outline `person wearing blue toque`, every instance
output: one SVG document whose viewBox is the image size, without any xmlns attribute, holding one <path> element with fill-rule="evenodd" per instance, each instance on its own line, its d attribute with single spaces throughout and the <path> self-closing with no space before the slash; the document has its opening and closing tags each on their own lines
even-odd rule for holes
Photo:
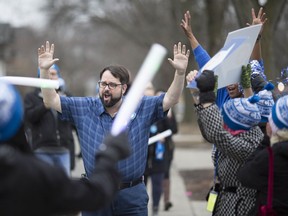
<svg viewBox="0 0 288 216">
<path fill-rule="evenodd" d="M 236 98 L 226 101 L 223 105 L 221 112 L 215 102 L 216 100 L 215 92 L 216 86 L 216 78 L 213 71 L 206 70 L 196 79 L 197 87 L 199 91 L 198 97 L 194 98 L 198 124 L 203 137 L 210 143 L 214 143 L 216 150 L 211 152 L 215 169 L 214 176 L 214 182 L 212 190 L 209 192 L 207 209 L 217 216 L 222 215 L 236 216 L 241 215 L 248 215 L 255 208 L 256 194 L 256 190 L 251 189 L 243 186 L 236 177 L 237 171 L 250 155 L 260 144 L 264 136 L 258 125 L 261 120 L 261 113 L 256 103 L 259 102 L 259 96 L 255 95 L 248 98 Z M 187 82 L 191 82 L 196 77 L 197 71 L 193 71 L 193 75 L 186 76 Z"/>
<path fill-rule="evenodd" d="M 251 155 L 243 166 L 239 170 L 237 176 L 241 183 L 246 187 L 252 188 L 258 190 L 258 195 L 257 206 L 255 210 L 255 215 L 263 210 L 272 213 L 268 215 L 284 216 L 288 215 L 288 206 L 287 202 L 288 186 L 288 127 L 288 96 L 283 96 L 278 99 L 273 106 L 269 115 L 266 127 L 267 133 L 270 138 L 271 145 L 264 148 L 259 148 Z M 268 202 L 269 198 L 271 201 L 271 206 L 269 206 Z M 269 157 L 269 149 L 272 154 Z M 271 190 L 270 195 L 268 190 Z"/>
</svg>

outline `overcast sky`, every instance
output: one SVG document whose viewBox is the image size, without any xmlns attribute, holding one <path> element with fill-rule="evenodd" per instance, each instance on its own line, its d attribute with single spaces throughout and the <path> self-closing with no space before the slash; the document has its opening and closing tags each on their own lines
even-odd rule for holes
<svg viewBox="0 0 288 216">
<path fill-rule="evenodd" d="M 0 10 L 1 8 L 0 17 L 0 22 L 9 23 L 14 27 L 17 27 L 29 25 L 38 28 L 44 25 L 45 20 L 44 16 L 41 13 L 40 8 L 43 4 L 43 0 L 0 0 Z"/>
</svg>

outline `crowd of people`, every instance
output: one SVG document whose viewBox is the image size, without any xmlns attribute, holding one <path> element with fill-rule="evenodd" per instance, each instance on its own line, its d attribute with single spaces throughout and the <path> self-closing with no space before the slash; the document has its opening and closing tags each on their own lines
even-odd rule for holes
<svg viewBox="0 0 288 216">
<path fill-rule="evenodd" d="M 148 207 L 147 180 L 151 178 L 152 192 L 152 211 L 154 216 L 159 215 L 159 203 L 162 195 L 164 202 L 164 210 L 168 211 L 173 206 L 170 197 L 170 183 L 169 172 L 173 157 L 174 143 L 172 137 L 178 131 L 173 108 L 178 103 L 186 83 L 196 82 L 197 88 L 190 89 L 200 130 L 203 136 L 212 146 L 212 160 L 214 167 L 214 178 L 212 187 L 207 196 L 209 208 L 214 216 L 227 215 L 235 216 L 250 215 L 287 215 L 288 211 L 286 182 L 287 176 L 286 166 L 288 162 L 287 148 L 288 144 L 288 95 L 277 98 L 273 95 L 273 84 L 267 82 L 264 72 L 264 63 L 261 53 L 261 37 L 257 37 L 248 65 L 243 65 L 240 81 L 222 88 L 217 87 L 217 77 L 212 70 L 205 70 L 201 73 L 197 70 L 186 73 L 190 51 L 180 42 L 173 46 L 173 59 L 168 59 L 174 71 L 174 79 L 166 92 L 161 91 L 157 92 L 152 83 L 148 85 L 144 94 L 124 131 L 116 136 L 110 135 L 111 128 L 131 83 L 130 71 L 122 65 L 109 65 L 99 73 L 99 97 L 73 97 L 65 91 L 65 83 L 61 77 L 60 70 L 56 63 L 59 59 L 54 57 L 55 46 L 48 41 L 38 49 L 38 78 L 62 80 L 62 84 L 59 89 L 39 88 L 26 95 L 23 105 L 19 93 L 11 84 L 0 81 L 0 164 L 2 172 L 0 179 L 2 186 L 0 190 L 0 215 L 60 215 L 75 214 L 81 210 L 83 216 L 135 215 L 148 215 Z M 190 44 L 196 61 L 200 70 L 211 58 L 207 51 L 200 45 L 193 32 L 191 25 L 191 14 L 187 10 L 180 24 Z M 78 135 L 86 175 L 80 179 L 70 179 L 70 172 L 75 166 L 75 156 L 73 130 Z M 263 28 L 268 18 L 261 7 L 257 14 L 252 8 L 251 14 L 252 20 L 250 25 L 263 24 L 259 36 L 263 35 Z M 149 138 L 167 130 L 173 131 L 171 135 L 148 145 Z"/>
<path fill-rule="evenodd" d="M 70 215 L 83 210 L 96 210 L 101 208 L 111 201 L 118 192 L 120 180 L 120 174 L 115 166 L 117 162 L 129 156 L 130 150 L 127 134 L 124 132 L 117 136 L 107 135 L 103 143 L 106 147 L 94 154 L 95 162 L 97 165 L 93 170 L 89 179 L 70 179 L 63 167 L 48 163 L 35 155 L 30 147 L 25 135 L 24 122 L 24 107 L 19 92 L 10 84 L 0 81 L 0 149 L 0 165 L 2 173 L 0 179 L 1 184 L 0 193 L 0 215 L 7 216 L 18 216 L 29 215 L 33 216 Z"/>
<path fill-rule="evenodd" d="M 186 77 L 187 83 L 195 81 L 198 89 L 191 89 L 199 126 L 203 137 L 209 142 L 213 144 L 212 157 L 214 168 L 214 178 L 213 185 L 207 196 L 208 204 L 207 208 L 215 215 L 288 215 L 288 206 L 285 202 L 286 187 L 284 182 L 287 172 L 284 167 L 287 160 L 286 153 L 282 153 L 287 143 L 287 96 L 282 97 L 275 102 L 275 98 L 272 92 L 274 88 L 273 84 L 267 82 L 264 72 L 264 64 L 261 54 L 261 47 L 260 43 L 264 25 L 267 19 L 262 7 L 256 15 L 252 8 L 252 21 L 251 25 L 262 24 L 262 28 L 256 41 L 250 59 L 250 64 L 242 66 L 242 71 L 240 82 L 218 89 L 217 84 L 218 77 L 210 70 L 205 70 L 199 75 L 197 70 L 191 71 Z M 210 57 L 197 40 L 192 31 L 190 24 L 191 14 L 187 11 L 184 15 L 181 25 L 191 45 L 196 61 L 201 69 L 209 61 Z"/>
</svg>

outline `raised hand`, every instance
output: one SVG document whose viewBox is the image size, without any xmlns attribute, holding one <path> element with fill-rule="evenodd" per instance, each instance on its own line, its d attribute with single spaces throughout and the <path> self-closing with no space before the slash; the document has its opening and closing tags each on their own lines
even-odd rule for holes
<svg viewBox="0 0 288 216">
<path fill-rule="evenodd" d="M 193 37 L 194 36 L 193 33 L 191 26 L 190 20 L 191 22 L 191 16 L 189 11 L 187 11 L 184 15 L 184 19 L 182 19 L 180 26 L 181 26 L 185 34 L 188 38 L 189 39 Z"/>
<path fill-rule="evenodd" d="M 265 18 L 266 14 L 266 13 L 263 12 L 263 8 L 261 7 L 258 12 L 257 17 L 256 17 L 254 8 L 251 9 L 252 20 L 252 24 L 250 25 L 263 24 L 267 21 L 267 20 L 266 16 Z"/>
<path fill-rule="evenodd" d="M 184 44 L 182 47 L 181 42 L 179 42 L 177 46 L 175 43 L 174 47 L 174 51 L 173 49 L 174 55 L 174 59 L 168 58 L 169 63 L 173 66 L 176 71 L 178 75 L 184 75 L 186 71 L 188 64 L 188 60 L 190 53 L 190 49 L 189 51 L 188 49 L 186 53 L 186 46 Z"/>
<path fill-rule="evenodd" d="M 51 47 L 49 41 L 46 41 L 45 47 L 43 44 L 39 49 L 38 47 L 38 65 L 40 69 L 43 69 L 48 70 L 55 62 L 59 60 L 58 58 L 53 59 L 54 51 L 54 44 L 51 44 Z"/>
<path fill-rule="evenodd" d="M 263 30 L 263 27 L 265 23 L 268 19 L 264 16 L 266 16 L 266 12 L 265 14 L 262 7 L 261 7 L 258 12 L 257 16 L 256 16 L 254 8 L 251 9 L 252 23 L 250 24 L 251 23 L 247 23 L 248 26 L 253 25 L 262 24 L 262 26 L 261 30 L 259 34 L 261 34 Z"/>
</svg>

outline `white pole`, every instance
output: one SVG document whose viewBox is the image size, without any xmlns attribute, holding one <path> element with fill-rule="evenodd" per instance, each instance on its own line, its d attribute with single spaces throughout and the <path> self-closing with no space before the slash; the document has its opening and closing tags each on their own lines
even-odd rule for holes
<svg viewBox="0 0 288 216">
<path fill-rule="evenodd" d="M 1 78 L 0 76 L 0 80 L 3 80 L 15 85 L 19 85 L 35 87 L 44 88 L 49 88 L 58 89 L 59 87 L 59 81 L 57 80 L 53 80 L 38 78 L 23 77 L 13 76 L 2 76 Z"/>
<path fill-rule="evenodd" d="M 167 50 L 162 46 L 158 44 L 153 44 L 140 69 L 137 76 L 133 82 L 131 87 L 114 121 L 111 132 L 114 136 L 118 135 L 122 131 L 124 130 L 137 106 L 143 95 L 143 93 L 147 85 L 153 78 L 156 73 L 160 67 L 163 60 L 167 52 Z"/>
<path fill-rule="evenodd" d="M 169 136 L 172 135 L 172 130 L 170 129 L 167 130 L 162 132 L 154 136 L 149 138 L 148 143 L 148 145 L 150 145 L 156 142 Z"/>
</svg>

